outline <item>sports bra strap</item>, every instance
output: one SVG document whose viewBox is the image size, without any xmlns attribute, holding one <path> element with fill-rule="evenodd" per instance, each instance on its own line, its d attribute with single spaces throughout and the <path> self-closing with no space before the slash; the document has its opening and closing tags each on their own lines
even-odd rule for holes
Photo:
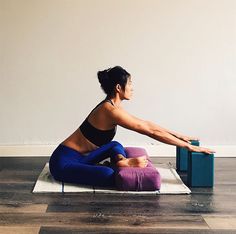
<svg viewBox="0 0 236 234">
<path fill-rule="evenodd" d="M 109 102 L 110 103 L 114 106 L 113 102 L 109 99 L 104 99 L 104 100 L 99 103 L 99 104 L 94 107 L 87 117 L 88 118 L 93 111 L 100 105 L 105 102 Z"/>
</svg>

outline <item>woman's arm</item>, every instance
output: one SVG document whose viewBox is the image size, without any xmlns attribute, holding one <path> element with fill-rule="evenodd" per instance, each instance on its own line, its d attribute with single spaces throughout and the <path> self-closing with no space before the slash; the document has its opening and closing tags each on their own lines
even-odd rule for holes
<svg viewBox="0 0 236 234">
<path fill-rule="evenodd" d="M 187 142 L 178 138 L 171 134 L 165 129 L 149 121 L 147 121 L 143 120 L 131 115 L 124 110 L 120 108 L 117 108 L 112 110 L 109 114 L 111 119 L 112 119 L 114 124 L 119 125 L 123 127 L 137 132 L 148 136 L 154 139 L 164 143 L 177 146 L 186 148 L 191 151 L 210 153 L 214 152 L 214 151 L 207 149 L 201 147 L 193 146 Z"/>
<path fill-rule="evenodd" d="M 183 135 L 179 133 L 175 132 L 171 130 L 166 129 L 154 123 L 149 121 L 149 124 L 152 125 L 153 128 L 159 128 L 166 132 L 167 132 L 172 135 L 176 137 L 181 140 L 182 140 L 191 144 L 191 140 L 199 140 L 199 139 L 195 137 L 191 137 Z"/>
<path fill-rule="evenodd" d="M 166 132 L 178 138 L 180 138 L 181 134 L 178 133 L 171 130 L 166 129 L 152 122 L 148 121 L 148 122 L 152 127 L 153 128 L 158 128 L 165 132 Z"/>
<path fill-rule="evenodd" d="M 165 129 L 159 126 L 148 121 L 143 120 L 131 115 L 124 110 L 120 108 L 117 108 L 110 112 L 110 116 L 115 124 L 123 127 L 137 132 L 148 136 L 156 140 L 160 141 L 164 143 L 182 147 L 187 148 L 188 148 L 190 144 L 184 141 L 179 139 L 165 130 Z"/>
</svg>

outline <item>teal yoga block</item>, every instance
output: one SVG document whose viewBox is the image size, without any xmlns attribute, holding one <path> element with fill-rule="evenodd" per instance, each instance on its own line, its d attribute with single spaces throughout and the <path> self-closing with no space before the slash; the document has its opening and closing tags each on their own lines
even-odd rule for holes
<svg viewBox="0 0 236 234">
<path fill-rule="evenodd" d="M 213 187 L 214 185 L 214 154 L 208 154 L 196 152 L 189 152 L 188 157 L 187 181 L 189 187 Z"/>
<path fill-rule="evenodd" d="M 177 171 L 183 172 L 187 171 L 188 165 L 188 153 L 189 151 L 185 148 L 180 147 L 176 147 L 176 167 Z M 193 140 L 191 142 L 192 145 L 199 146 L 199 141 Z"/>
</svg>

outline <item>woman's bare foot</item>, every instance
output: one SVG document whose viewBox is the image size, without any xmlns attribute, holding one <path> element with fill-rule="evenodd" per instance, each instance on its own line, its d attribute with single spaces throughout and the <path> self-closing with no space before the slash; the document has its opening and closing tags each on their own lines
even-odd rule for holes
<svg viewBox="0 0 236 234">
<path fill-rule="evenodd" d="M 116 164 L 116 166 L 121 167 L 139 167 L 143 168 L 147 166 L 148 162 L 147 157 L 145 156 L 139 156 L 141 157 L 133 158 L 125 158 L 121 160 L 119 160 Z"/>
</svg>

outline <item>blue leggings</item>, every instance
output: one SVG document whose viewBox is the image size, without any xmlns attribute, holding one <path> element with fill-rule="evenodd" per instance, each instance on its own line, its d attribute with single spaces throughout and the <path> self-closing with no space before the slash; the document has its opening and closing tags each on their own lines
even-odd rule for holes
<svg viewBox="0 0 236 234">
<path fill-rule="evenodd" d="M 71 183 L 75 183 L 87 185 L 107 187 L 115 187 L 115 170 L 111 167 L 95 165 L 110 156 L 112 162 L 117 161 L 116 154 L 121 154 L 126 158 L 126 154 L 124 148 L 120 143 L 115 141 L 112 141 L 91 152 L 88 155 L 84 155 L 77 151 L 67 146 L 61 144 L 55 149 L 50 158 L 49 163 L 50 172 L 55 179 L 64 182 Z"/>
</svg>

